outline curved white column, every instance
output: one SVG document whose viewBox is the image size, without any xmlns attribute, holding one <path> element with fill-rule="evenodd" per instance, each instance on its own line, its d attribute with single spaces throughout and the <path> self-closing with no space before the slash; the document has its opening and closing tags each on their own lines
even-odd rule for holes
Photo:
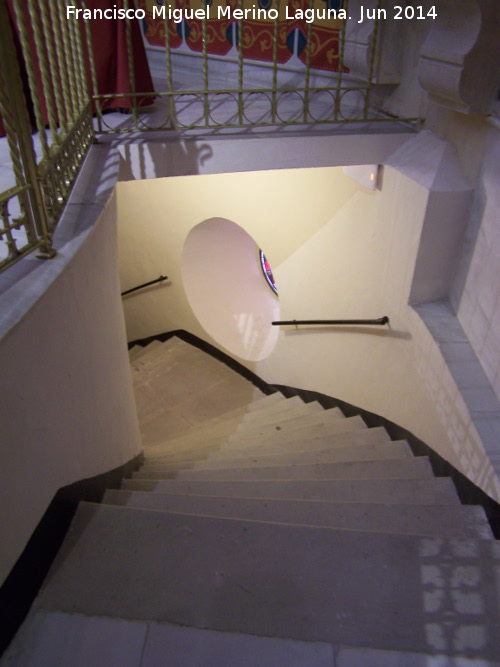
<svg viewBox="0 0 500 667">
<path fill-rule="evenodd" d="M 463 113 L 488 113 L 497 96 L 500 84 L 500 61 L 497 56 L 500 51 L 500 6 L 497 0 L 441 0 L 437 5 L 437 19 L 432 22 L 429 34 L 421 49 L 418 66 L 419 81 L 434 102 Z"/>
</svg>

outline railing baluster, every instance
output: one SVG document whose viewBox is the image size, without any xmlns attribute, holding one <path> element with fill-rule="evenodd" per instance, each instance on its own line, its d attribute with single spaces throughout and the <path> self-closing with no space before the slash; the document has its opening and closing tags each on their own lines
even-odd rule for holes
<svg viewBox="0 0 500 667">
<path fill-rule="evenodd" d="M 0 70 L 0 108 L 10 154 L 16 185 L 21 187 L 25 185 L 25 180 L 22 166 L 21 157 L 17 143 L 16 131 L 14 125 L 14 121 L 10 110 L 10 106 L 6 91 L 8 84 L 5 80 L 2 72 Z"/>
<path fill-rule="evenodd" d="M 87 71 L 83 46 L 81 27 L 81 21 L 74 21 L 74 29 L 76 52 L 77 68 L 79 77 L 79 88 L 80 92 L 79 95 L 80 105 L 79 112 L 81 113 L 89 101 L 89 93 Z"/>
<path fill-rule="evenodd" d="M 38 256 L 42 258 L 49 258 L 55 255 L 55 251 L 51 245 L 51 239 L 48 229 L 48 220 L 38 176 L 30 124 L 17 56 L 6 6 L 4 2 L 0 0 L 0 57 L 3 79 L 2 89 L 7 91 L 8 99 L 6 106 L 11 113 L 7 121 L 12 123 L 10 132 L 16 134 L 11 139 L 17 146 L 22 165 L 22 173 L 19 172 L 19 163 L 12 165 L 17 171 L 16 180 L 29 185 L 30 213 L 36 228 L 37 235 L 40 240 L 39 245 L 40 251 Z"/>
<path fill-rule="evenodd" d="M 243 19 L 239 18 L 237 23 L 238 27 L 238 112 L 239 124 L 242 125 L 244 118 L 243 86 L 244 76 L 244 65 L 243 42 Z M 238 7 L 243 13 L 244 7 L 244 0 L 238 0 Z"/>
<path fill-rule="evenodd" d="M 273 124 L 276 122 L 277 108 L 277 90 L 278 68 L 278 53 L 279 31 L 279 18 L 280 0 L 276 0 L 276 7 L 277 13 L 274 20 L 273 43 L 273 66 L 272 89 L 272 97 L 271 120 Z"/>
<path fill-rule="evenodd" d="M 56 104 L 57 116 L 57 124 L 59 125 L 58 140 L 60 141 L 65 137 L 67 130 L 64 111 L 64 105 L 62 95 L 62 85 L 60 85 L 60 67 L 64 67 L 63 63 L 58 64 L 56 52 L 54 48 L 54 24 L 57 23 L 57 12 L 53 13 L 52 18 L 49 16 L 50 8 L 46 3 L 39 3 L 41 18 L 41 27 L 48 58 L 49 75 L 52 83 L 52 89 Z"/>
<path fill-rule="evenodd" d="M 71 119 L 74 123 L 78 116 L 78 97 L 75 80 L 74 72 L 69 69 L 70 65 L 73 61 L 73 55 L 71 46 L 72 36 L 72 32 L 71 21 L 64 19 L 61 23 L 65 62 L 67 63 L 68 71 L 70 106 Z M 64 12 L 64 7 L 60 5 L 63 9 Z"/>
<path fill-rule="evenodd" d="M 13 236 L 9 218 L 8 205 L 8 201 L 2 201 L 0 204 L 0 218 L 3 223 L 3 227 L 0 227 L 2 234 L 6 236 L 6 241 L 8 255 L 6 259 L 10 260 L 16 257 L 19 253 L 17 247 L 16 242 Z"/>
<path fill-rule="evenodd" d="M 310 66 L 312 42 L 312 22 L 307 23 L 306 61 L 305 85 L 304 96 L 303 119 L 304 124 L 308 122 L 309 110 L 309 96 L 310 74 Z M 314 6 L 314 0 L 309 0 L 308 7 L 311 10 Z"/>
<path fill-rule="evenodd" d="M 171 129 L 175 128 L 175 107 L 173 95 L 172 65 L 172 58 L 170 40 L 170 29 L 167 11 L 165 14 L 164 24 L 165 38 L 166 63 L 167 71 L 167 82 L 168 102 L 170 125 Z"/>
<path fill-rule="evenodd" d="M 99 131 L 102 131 L 102 109 L 101 102 L 98 96 L 99 92 L 94 58 L 92 38 L 90 30 L 89 22 L 85 21 L 85 36 L 87 48 L 88 60 L 91 75 L 92 91 L 92 99 L 96 109 L 98 127 Z M 81 0 L 83 8 L 86 8 L 86 3 L 82 0 Z"/>
<path fill-rule="evenodd" d="M 44 39 L 36 4 L 34 0 L 28 0 L 29 13 L 33 30 L 41 76 L 43 84 L 44 95 L 44 99 L 47 110 L 52 143 L 59 144 L 59 139 L 57 129 L 57 121 L 52 96 L 47 94 L 51 89 L 52 82 L 49 76 L 49 71 L 45 54 Z"/>
<path fill-rule="evenodd" d="M 373 77 L 375 69 L 375 63 L 378 47 L 379 15 L 379 11 L 382 0 L 377 0 L 376 15 L 373 33 L 373 38 L 370 59 L 368 79 L 365 97 L 365 101 L 363 115 L 363 119 L 368 119 L 370 101 L 373 82 Z"/>
<path fill-rule="evenodd" d="M 345 20 L 340 32 L 339 53 L 338 61 L 337 84 L 335 99 L 335 110 L 334 117 L 335 121 L 339 121 L 340 107 L 340 103 L 342 91 L 342 85 L 344 62 L 345 43 L 347 20 Z M 345 0 L 344 6 L 348 17 L 349 15 L 349 11 L 348 0 Z"/>
<path fill-rule="evenodd" d="M 18 194 L 18 197 L 23 221 L 22 223 L 26 231 L 29 243 L 36 243 L 36 235 L 30 210 L 29 203 L 26 198 L 26 182 L 23 171 L 21 156 L 17 142 L 14 119 L 12 117 L 9 101 L 7 95 L 8 85 L 0 68 L 0 110 L 6 135 L 12 165 L 17 188 L 23 188 L 23 192 Z M 11 239 L 10 231 L 8 207 L 8 200 L 1 203 L 5 207 L 2 211 L 5 227 Z M 15 242 L 13 239 L 8 241 L 9 251 L 9 255 L 12 255 L 12 242 L 15 248 Z"/>
<path fill-rule="evenodd" d="M 63 103 L 63 108 L 60 115 L 64 118 L 65 128 L 65 133 L 67 130 L 67 125 L 71 125 L 70 98 L 69 83 L 68 79 L 69 69 L 69 64 L 65 57 L 62 33 L 62 26 L 65 20 L 64 10 L 64 6 L 56 0 L 49 0 L 52 19 L 52 24 L 54 27 L 54 33 L 56 50 L 57 62 L 60 77 Z"/>
<path fill-rule="evenodd" d="M 207 8 L 208 4 L 206 0 L 204 1 L 205 8 L 205 13 L 202 22 L 202 48 L 203 70 L 203 102 L 205 126 L 209 127 L 209 109 L 208 86 L 208 55 L 207 32 Z"/>
<path fill-rule="evenodd" d="M 79 69 L 78 55 L 76 51 L 77 33 L 78 30 L 77 19 L 73 18 L 68 19 L 68 23 L 70 30 L 70 43 L 72 51 L 72 58 L 75 66 L 73 72 L 72 72 L 75 85 L 75 89 L 76 93 L 75 98 L 75 120 L 80 115 L 84 100 L 83 95 L 82 84 Z"/>
<path fill-rule="evenodd" d="M 138 113 L 137 104 L 138 100 L 135 94 L 136 92 L 135 72 L 132 41 L 131 22 L 130 24 L 131 19 L 125 19 L 126 25 L 126 42 L 128 62 L 129 78 L 130 86 L 132 95 L 131 96 L 132 112 L 134 120 L 134 129 L 138 131 Z M 128 11 L 129 7 L 129 0 L 123 0 L 123 5 L 125 10 Z"/>
<path fill-rule="evenodd" d="M 40 95 L 38 89 L 33 59 L 33 54 L 30 45 L 24 12 L 19 0 L 14 0 L 14 8 L 21 41 L 21 45 L 28 76 L 28 80 L 34 111 L 37 128 L 39 135 L 43 158 L 48 158 L 49 154 L 49 147 L 46 134 Z"/>
</svg>

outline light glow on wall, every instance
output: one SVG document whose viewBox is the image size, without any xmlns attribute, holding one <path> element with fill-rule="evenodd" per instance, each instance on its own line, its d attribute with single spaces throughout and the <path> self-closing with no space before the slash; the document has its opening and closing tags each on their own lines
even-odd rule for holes
<svg viewBox="0 0 500 667">
<path fill-rule="evenodd" d="M 279 317 L 279 301 L 262 276 L 257 243 L 244 229 L 232 221 L 222 218 L 212 218 L 202 222 L 193 228 L 187 236 L 182 255 L 182 278 L 185 291 L 193 313 L 204 330 L 219 344 L 242 359 L 255 361 L 266 358 L 274 349 L 280 332 L 270 323 Z"/>
</svg>

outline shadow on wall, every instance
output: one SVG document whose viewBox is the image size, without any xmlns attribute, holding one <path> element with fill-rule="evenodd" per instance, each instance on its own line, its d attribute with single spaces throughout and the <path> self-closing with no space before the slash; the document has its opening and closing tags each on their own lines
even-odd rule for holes
<svg viewBox="0 0 500 667">
<path fill-rule="evenodd" d="M 319 326 L 310 327 L 287 327 L 284 331 L 285 335 L 301 335 L 311 333 L 321 333 L 352 334 L 375 336 L 385 338 L 390 338 L 407 340 L 411 340 L 412 336 L 409 332 L 386 329 L 380 330 L 365 326 L 337 326 L 333 325 L 327 326 Z"/>
<path fill-rule="evenodd" d="M 180 141 L 176 140 L 171 142 L 126 143 L 122 143 L 119 148 L 120 154 L 120 164 L 119 181 L 125 181 L 186 175 L 194 175 L 199 174 L 199 167 L 204 165 L 213 155 L 213 149 L 209 144 L 203 143 L 199 144 L 194 140 L 188 140 Z"/>
</svg>

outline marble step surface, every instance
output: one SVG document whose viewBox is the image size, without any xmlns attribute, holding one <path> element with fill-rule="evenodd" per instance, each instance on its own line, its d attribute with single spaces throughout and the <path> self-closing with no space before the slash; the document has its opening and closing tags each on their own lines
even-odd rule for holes
<svg viewBox="0 0 500 667">
<path fill-rule="evenodd" d="M 494 660 L 500 659 L 498 565 L 500 558 L 500 544 L 483 540 L 460 540 L 371 533 L 238 520 L 201 517 L 86 503 L 82 503 L 36 602 L 35 609 L 135 620 L 159 621 L 227 632 L 400 651 L 436 652 L 438 639 L 446 652 Z"/>
<path fill-rule="evenodd" d="M 230 441 L 236 439 L 246 439 L 262 432 L 269 432 L 282 431 L 292 436 L 295 431 L 303 432 L 309 428 L 321 427 L 325 429 L 330 423 L 345 419 L 339 408 L 333 408 L 325 412 L 318 403 L 306 404 L 294 399 L 289 399 L 289 405 L 276 404 L 265 409 L 245 413 L 229 418 L 211 420 L 195 426 L 177 437 L 168 439 L 161 444 L 177 449 L 188 447 L 192 448 L 197 446 Z M 161 413 L 161 405 L 154 409 Z M 148 411 L 145 415 L 153 413 Z M 149 410 L 154 411 L 150 406 Z"/>
<path fill-rule="evenodd" d="M 183 471 L 173 472 L 140 470 L 131 474 L 133 479 L 173 479 L 183 481 L 217 481 L 221 480 L 235 481 L 285 480 L 386 479 L 392 479 L 433 478 L 433 473 L 427 456 L 417 458 L 380 460 L 290 465 L 264 466 L 249 468 L 232 468 L 213 470 Z"/>
<path fill-rule="evenodd" d="M 192 440 L 199 434 L 207 436 L 213 427 L 224 427 L 231 433 L 241 420 L 255 414 L 254 419 L 258 419 L 257 415 L 264 415 L 269 413 L 282 411 L 284 412 L 292 406 L 306 405 L 295 397 L 290 404 L 282 395 L 272 394 L 279 398 L 272 398 L 261 394 L 253 393 L 247 401 L 231 410 L 216 415 L 210 418 L 206 418 L 197 423 L 192 424 L 186 431 L 167 439 L 175 441 L 188 438 Z M 152 419 L 166 408 L 161 399 L 156 395 L 153 400 L 149 395 L 150 389 L 146 382 L 146 399 L 151 402 L 141 405 L 141 417 L 145 420 Z M 139 392 L 139 401 L 141 395 Z"/>
<path fill-rule="evenodd" d="M 14 667 L 140 667 L 285 667 L 333 667 L 334 646 L 321 642 L 311 642 L 246 635 L 239 633 L 229 633 L 178 626 L 172 624 L 45 611 L 40 610 L 28 618 L 0 665 Z"/>
<path fill-rule="evenodd" d="M 261 667 L 500 667 L 500 663 L 488 660 L 432 654 L 333 645 L 325 642 L 306 642 L 200 629 L 147 621 L 135 621 L 40 610 L 29 616 L 18 636 L 0 662 L 1 667 L 46 667 L 50 666 L 65 667 L 108 667 L 116 665 L 124 667 Z"/>
<path fill-rule="evenodd" d="M 167 341 L 139 358 L 131 364 L 132 376 L 141 432 L 145 448 L 163 441 L 169 437 L 178 436 L 208 419 L 220 416 L 232 410 L 243 408 L 264 395 L 261 391 L 221 362 L 183 341 L 174 338 Z"/>
<path fill-rule="evenodd" d="M 460 504 L 453 482 L 448 478 L 432 478 L 428 479 L 417 479 L 327 480 L 305 481 L 242 481 L 238 482 L 222 481 L 210 481 L 140 480 L 124 479 L 120 487 L 124 490 L 152 491 L 150 492 L 254 498 L 268 498 L 338 502 L 366 502 L 394 504 L 456 505 Z"/>
<path fill-rule="evenodd" d="M 187 469 L 198 470 L 215 470 L 223 468 L 248 468 L 279 465 L 294 465 L 339 462 L 361 460 L 408 458 L 413 456 L 411 449 L 406 441 L 394 441 L 380 444 L 348 446 L 315 451 L 313 450 L 294 453 L 271 454 L 264 456 L 231 457 L 224 460 L 212 460 L 210 456 L 206 460 L 191 462 L 189 460 L 175 464 L 165 464 L 159 459 L 148 457 L 141 468 L 142 471 L 171 471 Z"/>
<path fill-rule="evenodd" d="M 492 532 L 482 507 L 446 505 L 437 506 L 323 502 L 306 500 L 302 501 L 270 499 L 258 499 L 170 494 L 135 491 L 107 490 L 103 498 L 104 503 L 137 508 L 214 517 L 242 519 L 324 527 L 351 530 L 364 530 L 371 532 L 409 534 L 444 538 L 473 539 L 492 539 Z"/>
<path fill-rule="evenodd" d="M 305 424 L 309 419 L 312 423 L 319 422 L 324 414 L 328 419 L 344 417 L 338 408 L 326 411 L 316 402 L 305 404 L 297 396 L 284 402 L 275 402 L 260 409 L 249 411 L 244 408 L 240 408 L 233 412 L 237 414 L 228 413 L 214 419 L 206 421 L 194 427 L 185 435 L 184 439 L 194 441 L 219 435 L 223 436 L 229 433 L 239 433 L 255 427 L 264 427 L 268 425 L 280 425 L 284 422 L 288 423 L 299 420 L 305 420 Z"/>
<path fill-rule="evenodd" d="M 154 358 L 153 352 L 155 352 L 160 349 L 162 349 L 162 345 L 161 341 L 155 340 L 146 345 L 147 346 L 135 345 L 129 352 L 129 358 L 131 362 L 136 362 L 141 356 L 145 361 L 149 358 Z"/>
<path fill-rule="evenodd" d="M 209 428 L 213 424 L 217 424 L 224 423 L 228 418 L 245 416 L 247 414 L 259 413 L 261 410 L 266 411 L 274 407 L 288 405 L 287 400 L 279 393 L 268 395 L 257 395 L 250 401 L 242 405 L 221 414 L 205 420 L 193 426 L 188 433 L 194 433 L 207 427 Z M 170 440 L 177 440 L 176 436 Z"/>
<path fill-rule="evenodd" d="M 356 416 L 341 421 L 324 432 L 314 435 L 301 433 L 289 439 L 278 434 L 262 442 L 257 439 L 236 440 L 182 448 L 171 448 L 167 446 L 160 445 L 148 448 L 147 454 L 149 458 L 154 458 L 156 462 L 172 463 L 194 461 L 209 457 L 213 462 L 245 457 L 266 456 L 279 456 L 298 453 L 306 451 L 322 451 L 361 445 L 385 444 L 392 442 L 384 427 L 366 428 L 359 428 Z"/>
</svg>

